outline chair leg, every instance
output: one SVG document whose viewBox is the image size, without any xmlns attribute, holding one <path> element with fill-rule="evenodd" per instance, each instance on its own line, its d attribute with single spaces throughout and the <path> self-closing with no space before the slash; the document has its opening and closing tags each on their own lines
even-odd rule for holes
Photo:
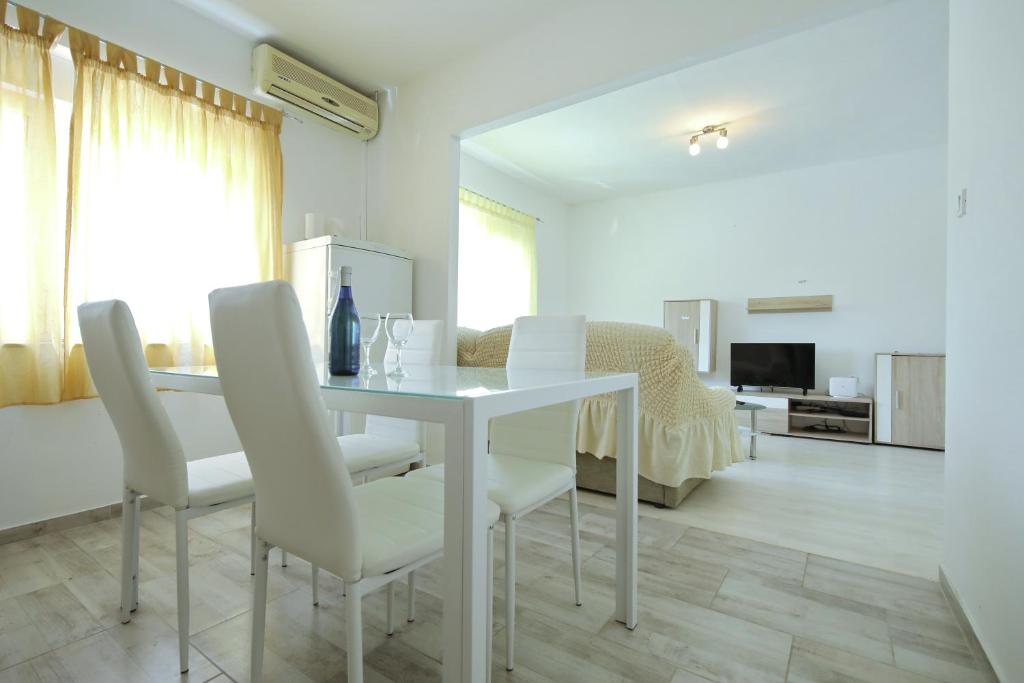
<svg viewBox="0 0 1024 683">
<path fill-rule="evenodd" d="M 250 543 L 250 575 L 255 575 L 258 548 L 257 548 L 256 525 L 256 505 L 254 500 L 251 507 Z"/>
<path fill-rule="evenodd" d="M 577 606 L 582 606 L 581 556 L 579 522 L 578 496 L 575 486 L 570 492 L 570 512 L 572 543 L 572 556 L 574 576 L 575 602 Z"/>
<path fill-rule="evenodd" d="M 263 542 L 260 548 L 256 563 L 256 577 L 253 604 L 253 618 L 251 642 L 251 683 L 259 683 L 262 678 L 262 672 L 264 649 L 267 599 L 268 565 L 270 545 Z"/>
<path fill-rule="evenodd" d="M 121 623 L 128 624 L 131 620 L 131 613 L 133 604 L 133 586 L 135 582 L 133 555 L 136 551 L 134 540 L 135 514 L 135 494 L 129 490 L 125 488 L 122 507 L 122 557 L 121 580 Z"/>
<path fill-rule="evenodd" d="M 288 554 L 286 551 L 282 550 L 281 557 L 281 567 L 287 567 L 288 565 Z"/>
<path fill-rule="evenodd" d="M 184 510 L 176 511 L 176 546 L 178 631 L 180 666 L 181 673 L 186 673 L 189 668 L 189 591 L 188 530 L 188 519 Z"/>
<path fill-rule="evenodd" d="M 348 585 L 348 594 L 346 600 L 348 683 L 362 683 L 363 679 L 362 617 L 361 611 L 362 593 L 359 581 Z"/>
<path fill-rule="evenodd" d="M 395 630 L 394 621 L 394 612 L 395 592 L 396 588 L 395 581 L 392 581 L 387 584 L 386 591 L 386 632 L 388 636 L 393 635 Z"/>
<path fill-rule="evenodd" d="M 141 508 L 141 496 L 137 495 L 134 498 L 133 510 L 132 539 L 132 602 L 131 611 L 134 612 L 138 609 L 139 601 L 139 588 L 140 576 L 139 572 Z"/>
<path fill-rule="evenodd" d="M 516 522 L 515 518 L 508 516 L 505 519 L 505 598 L 506 622 L 505 626 L 506 638 L 506 669 L 511 672 L 514 668 L 515 601 L 516 581 L 515 536 Z"/>
<path fill-rule="evenodd" d="M 487 583 L 487 637 L 486 641 L 487 653 L 486 661 L 487 663 L 487 683 L 490 683 L 492 677 L 493 661 L 492 663 L 494 622 L 493 613 L 494 591 L 494 526 L 488 530 L 488 545 L 487 556 L 488 560 Z"/>
<path fill-rule="evenodd" d="M 312 565 L 311 574 L 313 606 L 319 606 L 319 568 L 317 565 Z"/>
<path fill-rule="evenodd" d="M 416 597 L 415 576 L 415 571 L 410 571 L 408 575 L 407 606 L 407 622 L 415 622 L 415 601 Z"/>
</svg>

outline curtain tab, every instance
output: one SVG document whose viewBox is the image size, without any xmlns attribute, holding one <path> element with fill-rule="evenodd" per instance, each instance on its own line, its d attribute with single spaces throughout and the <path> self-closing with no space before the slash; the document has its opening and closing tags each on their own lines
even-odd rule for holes
<svg viewBox="0 0 1024 683">
<path fill-rule="evenodd" d="M 138 74 L 138 59 L 136 53 L 121 47 L 122 53 L 122 59 L 123 69 L 134 74 Z"/>
<path fill-rule="evenodd" d="M 179 80 L 180 76 L 180 72 L 166 65 L 163 65 L 164 73 L 167 84 L 169 87 L 175 90 L 179 90 L 180 88 Z"/>
<path fill-rule="evenodd" d="M 197 79 L 193 76 L 181 72 L 182 91 L 187 95 L 195 97 L 196 95 L 196 91 Z"/>
<path fill-rule="evenodd" d="M 283 119 L 283 115 L 281 111 L 265 105 L 262 106 L 263 112 L 263 121 L 278 129 L 281 127 Z"/>
<path fill-rule="evenodd" d="M 48 16 L 44 18 L 43 31 L 43 36 L 47 43 L 52 46 L 59 36 L 63 33 L 66 28 L 65 24 Z M 0 21 L 2 21 L 3 11 L 2 5 L 6 0 L 0 0 Z"/>
<path fill-rule="evenodd" d="M 200 86 L 201 88 L 201 99 L 208 104 L 215 105 L 215 87 L 210 83 L 203 81 Z"/>
<path fill-rule="evenodd" d="M 161 64 L 154 60 L 146 58 L 144 62 L 145 75 L 148 80 L 159 85 L 161 72 Z"/>
<path fill-rule="evenodd" d="M 8 2 L 8 0 L 0 0 L 0 25 L 6 25 L 6 13 Z"/>
<path fill-rule="evenodd" d="M 216 91 L 216 105 L 220 108 L 230 110 L 233 100 L 233 94 L 229 91 L 219 87 Z"/>
<path fill-rule="evenodd" d="M 95 36 L 75 28 L 69 29 L 69 40 L 71 49 L 73 56 L 83 56 L 99 60 L 100 54 L 99 43 L 99 39 Z"/>
<path fill-rule="evenodd" d="M 232 108 L 235 112 L 240 114 L 244 116 L 246 115 L 246 99 L 238 94 L 233 94 L 233 99 Z"/>
<path fill-rule="evenodd" d="M 35 11 L 17 4 L 16 13 L 19 31 L 33 35 L 38 36 L 41 22 L 41 15 Z"/>
<path fill-rule="evenodd" d="M 124 59 L 123 48 L 113 43 L 107 42 L 106 45 L 106 62 L 110 65 L 116 68 L 122 68 L 122 64 Z"/>
</svg>

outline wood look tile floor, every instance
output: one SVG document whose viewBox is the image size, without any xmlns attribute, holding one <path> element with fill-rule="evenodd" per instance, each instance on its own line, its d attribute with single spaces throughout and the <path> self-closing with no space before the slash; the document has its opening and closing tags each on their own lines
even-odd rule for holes
<svg viewBox="0 0 1024 683">
<path fill-rule="evenodd" d="M 944 454 L 936 451 L 766 435 L 758 438 L 758 460 L 738 463 L 714 475 L 693 492 L 678 509 L 658 509 L 645 504 L 640 513 L 684 524 L 937 581 L 942 539 Z M 614 507 L 614 498 L 585 492 L 580 499 L 595 505 Z"/>
<path fill-rule="evenodd" d="M 604 507 L 582 504 L 584 606 L 573 606 L 567 502 L 556 501 L 520 521 L 517 659 L 515 672 L 504 671 L 501 529 L 497 533 L 494 680 L 499 682 L 644 681 L 668 683 L 819 681 L 928 683 L 985 681 L 936 582 L 644 515 L 640 523 L 640 627 L 632 633 L 613 620 L 614 584 L 613 513 Z M 110 520 L 0 546 L 0 683 L 178 681 L 172 524 L 168 509 L 143 512 L 140 608 L 128 626 L 118 622 L 119 520 Z M 181 681 L 248 681 L 251 587 L 248 565 L 248 508 L 235 508 L 190 523 L 192 609 L 191 670 Z M 343 598 L 339 581 L 322 574 L 321 606 L 311 606 L 309 566 L 296 558 L 282 570 L 274 553 L 272 567 L 265 666 L 267 681 L 336 681 L 345 679 Z M 439 681 L 441 632 L 440 565 L 436 563 L 422 571 L 416 622 L 401 620 L 393 638 L 384 634 L 384 593 L 370 595 L 364 606 L 366 681 Z M 405 607 L 402 587 L 397 604 Z"/>
</svg>

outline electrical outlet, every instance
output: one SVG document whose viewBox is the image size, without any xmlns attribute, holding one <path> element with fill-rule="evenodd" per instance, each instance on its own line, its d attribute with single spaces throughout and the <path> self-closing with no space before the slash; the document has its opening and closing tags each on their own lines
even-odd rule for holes
<svg viewBox="0 0 1024 683">
<path fill-rule="evenodd" d="M 967 213 L 967 189 L 963 188 L 957 196 L 957 200 L 956 217 L 959 218 L 965 217 Z"/>
</svg>

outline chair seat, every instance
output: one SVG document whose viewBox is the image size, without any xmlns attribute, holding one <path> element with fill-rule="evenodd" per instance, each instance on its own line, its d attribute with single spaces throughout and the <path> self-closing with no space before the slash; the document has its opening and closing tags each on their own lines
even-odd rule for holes
<svg viewBox="0 0 1024 683">
<path fill-rule="evenodd" d="M 220 504 L 240 499 L 254 494 L 254 487 L 249 466 L 244 452 L 236 452 L 187 462 L 188 498 L 189 507 L 202 507 Z"/>
<path fill-rule="evenodd" d="M 567 466 L 508 455 L 491 454 L 488 473 L 488 498 L 499 506 L 502 514 L 515 515 L 559 495 L 574 485 L 575 473 Z M 405 478 L 430 479 L 436 481 L 444 481 L 444 464 L 411 471 Z"/>
<path fill-rule="evenodd" d="M 379 467 L 405 462 L 421 454 L 421 450 L 419 444 L 413 441 L 409 441 L 371 434 L 349 434 L 337 438 L 350 473 L 354 475 L 360 472 Z"/>
<path fill-rule="evenodd" d="M 406 477 L 402 478 L 392 477 L 371 482 L 354 488 L 354 497 L 358 509 L 363 560 L 362 576 L 375 576 L 390 572 L 443 550 L 444 538 L 444 485 L 428 479 L 413 480 Z M 492 525 L 499 519 L 498 505 L 488 502 L 488 525 Z"/>
</svg>

